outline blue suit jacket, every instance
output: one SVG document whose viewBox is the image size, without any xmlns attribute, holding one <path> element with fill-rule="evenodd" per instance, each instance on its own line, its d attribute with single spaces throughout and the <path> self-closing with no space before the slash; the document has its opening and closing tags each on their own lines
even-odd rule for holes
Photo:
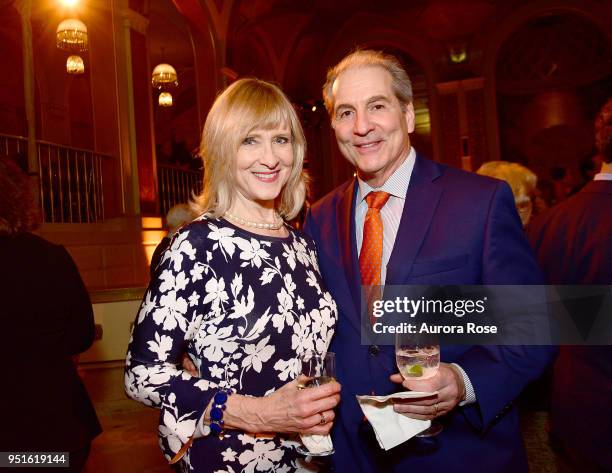
<svg viewBox="0 0 612 473">
<path fill-rule="evenodd" d="M 528 471 L 516 412 L 513 402 L 527 383 L 538 376 L 555 355 L 553 348 L 511 346 L 462 346 L 442 347 L 442 362 L 457 362 L 466 372 L 474 387 L 478 400 L 476 404 L 457 408 L 442 419 L 444 430 L 436 439 L 437 451 L 430 453 L 415 453 L 413 440 L 386 452 L 379 448 L 369 427 L 363 421 L 363 415 L 355 398 L 355 394 L 387 394 L 398 390 L 398 386 L 389 380 L 389 375 L 397 372 L 393 347 L 371 347 L 362 345 L 360 337 L 360 282 L 355 235 L 354 212 L 357 183 L 353 180 L 342 185 L 314 205 L 306 218 L 305 231 L 313 237 L 317 245 L 322 274 L 339 307 L 339 323 L 330 349 L 336 352 L 338 378 L 342 385 L 342 399 L 333 433 L 336 452 L 334 460 L 338 471 L 477 472 Z M 387 269 L 386 284 L 540 284 L 541 275 L 524 235 L 509 187 L 503 182 L 454 169 L 417 156 L 394 246 Z"/>
</svg>

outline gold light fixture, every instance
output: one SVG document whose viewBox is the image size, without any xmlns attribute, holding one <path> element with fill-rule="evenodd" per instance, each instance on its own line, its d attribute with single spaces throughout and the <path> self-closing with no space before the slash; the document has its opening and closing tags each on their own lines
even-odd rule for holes
<svg viewBox="0 0 612 473">
<path fill-rule="evenodd" d="M 171 107 L 173 104 L 173 99 L 172 95 L 168 92 L 161 92 L 158 98 L 158 102 L 159 106 L 164 107 Z"/>
<path fill-rule="evenodd" d="M 62 21 L 58 26 L 56 32 L 56 43 L 58 48 L 71 52 L 83 52 L 87 50 L 88 44 L 87 26 L 81 21 L 75 18 L 70 18 Z"/>
<path fill-rule="evenodd" d="M 160 90 L 165 90 L 173 88 L 178 86 L 177 73 L 173 66 L 165 63 L 161 63 L 156 66 L 153 71 L 152 76 L 152 86 Z"/>
<path fill-rule="evenodd" d="M 84 74 L 85 68 L 83 60 L 80 56 L 76 55 L 72 55 L 68 57 L 66 64 L 66 69 L 69 74 L 74 74 L 76 75 L 80 74 Z"/>
<path fill-rule="evenodd" d="M 456 44 L 449 47 L 449 56 L 451 63 L 456 64 L 460 64 L 466 62 L 468 58 L 467 53 L 467 48 L 465 44 Z"/>
</svg>

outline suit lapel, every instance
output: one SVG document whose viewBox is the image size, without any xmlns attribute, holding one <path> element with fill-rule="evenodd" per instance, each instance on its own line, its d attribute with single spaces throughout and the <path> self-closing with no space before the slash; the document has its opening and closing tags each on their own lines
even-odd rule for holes
<svg viewBox="0 0 612 473">
<path fill-rule="evenodd" d="M 345 275 L 351 295 L 351 299 L 353 303 L 354 309 L 346 312 L 349 320 L 359 332 L 360 330 L 361 280 L 358 264 L 355 231 L 355 219 L 354 215 L 355 209 L 356 180 L 354 179 L 344 192 L 337 205 L 337 221 L 338 239 Z"/>
<path fill-rule="evenodd" d="M 386 284 L 406 284 L 415 259 L 421 247 L 429 228 L 442 194 L 441 186 L 436 186 L 433 181 L 441 175 L 441 170 L 437 164 L 417 155 L 409 186 L 407 192 L 401 219 L 393 248 L 387 268 Z"/>
</svg>

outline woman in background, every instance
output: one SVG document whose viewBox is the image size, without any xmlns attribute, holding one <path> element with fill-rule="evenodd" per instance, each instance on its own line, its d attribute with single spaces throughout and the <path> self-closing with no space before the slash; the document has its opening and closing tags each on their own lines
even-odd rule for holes
<svg viewBox="0 0 612 473">
<path fill-rule="evenodd" d="M 326 351 L 333 333 L 337 316 L 336 305 L 322 283 L 313 240 L 283 223 L 297 214 L 303 205 L 306 186 L 302 168 L 306 141 L 292 104 L 276 86 L 256 79 L 243 79 L 234 83 L 216 99 L 204 126 L 200 153 L 204 162 L 204 189 L 197 202 L 201 216 L 177 232 L 157 269 L 143 300 L 128 350 L 125 384 L 129 397 L 161 410 L 159 431 L 160 443 L 168 461 L 182 459 L 183 470 L 201 472 L 271 471 L 284 472 L 299 470 L 301 461 L 290 440 L 296 433 L 327 434 L 331 428 L 340 388 L 337 382 L 299 391 L 296 378 L 299 373 L 298 357 L 307 350 Z M 200 377 L 193 376 L 179 366 L 185 351 L 196 365 Z"/>
<path fill-rule="evenodd" d="M 504 161 L 490 161 L 485 163 L 477 170 L 477 174 L 496 178 L 507 182 L 510 186 L 514 196 L 515 202 L 523 227 L 527 227 L 533 211 L 533 199 L 537 184 L 537 176 L 529 169 L 517 163 Z"/>
</svg>

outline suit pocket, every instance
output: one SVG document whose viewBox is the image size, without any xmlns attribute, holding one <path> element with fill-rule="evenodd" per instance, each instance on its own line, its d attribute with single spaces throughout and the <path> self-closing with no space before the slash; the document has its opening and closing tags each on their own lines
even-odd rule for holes
<svg viewBox="0 0 612 473">
<path fill-rule="evenodd" d="M 466 266 L 469 260 L 469 254 L 463 254 L 448 258 L 423 261 L 415 261 L 410 275 L 414 277 L 417 276 L 427 275 L 445 272 L 457 269 Z"/>
</svg>

